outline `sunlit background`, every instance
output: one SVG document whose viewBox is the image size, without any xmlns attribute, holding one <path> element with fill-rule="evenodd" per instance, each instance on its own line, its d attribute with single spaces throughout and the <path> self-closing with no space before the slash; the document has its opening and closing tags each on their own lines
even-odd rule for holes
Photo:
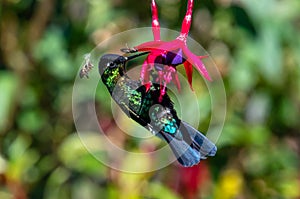
<svg viewBox="0 0 300 199">
<path fill-rule="evenodd" d="M 190 168 L 182 168 L 176 162 L 158 171 L 141 174 L 122 173 L 105 166 L 95 159 L 85 148 L 79 138 L 75 128 L 72 113 L 72 92 L 74 80 L 83 61 L 84 54 L 91 51 L 97 44 L 117 33 L 134 28 L 151 26 L 150 0 L 62 0 L 1 0 L 0 17 L 0 182 L 0 199 L 112 199 L 116 198 L 137 199 L 141 198 L 158 199 L 257 199 L 300 199 L 300 171 L 299 167 L 300 135 L 300 0 L 195 0 L 193 19 L 190 36 L 201 44 L 210 54 L 222 75 L 227 95 L 227 116 L 222 134 L 217 143 L 218 149 L 216 156 L 203 161 L 197 166 Z M 96 104 L 102 124 L 120 146 L 136 151 L 145 150 L 137 141 L 118 129 L 110 111 L 110 97 L 106 95 L 98 95 Z M 161 27 L 180 30 L 181 22 L 186 10 L 186 0 L 157 0 Z M 210 122 L 209 110 L 199 127 L 204 130 Z M 83 139 L 98 147 L 91 134 L 87 133 Z M 122 164 L 126 167 L 137 167 L 128 157 Z M 145 160 L 137 166 L 146 167 L 150 160 Z M 194 79 L 194 91 L 201 90 Z"/>
</svg>

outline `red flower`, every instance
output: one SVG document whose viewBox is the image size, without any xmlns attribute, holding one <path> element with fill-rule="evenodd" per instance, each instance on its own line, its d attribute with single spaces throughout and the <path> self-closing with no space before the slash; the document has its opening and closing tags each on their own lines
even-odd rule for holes
<svg viewBox="0 0 300 199">
<path fill-rule="evenodd" d="M 146 87 L 150 88 L 151 83 L 150 78 L 150 73 L 154 68 L 158 75 L 156 80 L 161 84 L 161 98 L 165 93 L 165 89 L 166 85 L 173 81 L 176 85 L 179 91 L 180 89 L 180 83 L 178 79 L 177 73 L 176 66 L 183 64 L 188 78 L 188 81 L 192 89 L 192 79 L 193 65 L 207 80 L 211 80 L 209 75 L 201 59 L 208 56 L 198 56 L 192 53 L 188 48 L 186 42 L 189 30 L 191 25 L 193 4 L 193 0 L 188 1 L 187 11 L 185 17 L 183 21 L 180 35 L 174 40 L 170 41 L 161 41 L 160 38 L 160 24 L 159 26 L 157 7 L 155 1 L 156 0 L 152 0 L 151 6 L 152 10 L 152 30 L 154 37 L 154 41 L 146 42 L 134 47 L 133 49 L 123 49 L 124 52 L 150 51 L 147 57 L 143 64 L 141 72 L 141 79 Z"/>
<path fill-rule="evenodd" d="M 195 165 L 191 167 L 185 167 L 179 166 L 175 167 L 170 167 L 171 169 L 164 178 L 165 180 L 165 184 L 166 184 L 174 191 L 181 195 L 181 198 L 188 199 L 192 199 L 199 198 L 199 195 L 204 194 L 209 194 L 212 183 L 211 172 L 209 166 L 206 161 L 204 161 L 200 163 L 202 164 Z"/>
</svg>

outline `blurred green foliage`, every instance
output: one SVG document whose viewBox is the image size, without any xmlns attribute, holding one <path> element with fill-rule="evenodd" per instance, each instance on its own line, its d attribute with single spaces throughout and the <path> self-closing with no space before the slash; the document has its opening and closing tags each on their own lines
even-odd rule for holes
<svg viewBox="0 0 300 199">
<path fill-rule="evenodd" d="M 237 198 L 279 198 L 285 199 L 300 198 L 300 180 L 299 165 L 300 141 L 300 0 L 242 0 L 238 1 L 226 0 L 196 0 L 195 5 L 193 23 L 190 35 L 207 49 L 219 68 L 225 84 L 227 96 L 227 119 L 221 136 L 217 143 L 218 151 L 217 156 L 202 162 L 196 170 L 183 169 L 173 164 L 159 171 L 143 174 L 131 174 L 115 171 L 97 161 L 86 149 L 77 135 L 72 115 L 72 87 L 84 54 L 90 51 L 100 42 L 119 32 L 136 27 L 150 26 L 151 22 L 150 1 L 124 0 L 65 0 L 61 1 L 45 0 L 2 0 L 0 10 L 0 131 L 0 199 L 18 198 L 73 199 L 112 198 L 151 198 L 155 199 L 198 198 L 232 199 Z M 185 13 L 186 1 L 157 0 L 162 27 L 180 30 L 181 20 Z M 105 124 L 108 129 L 113 129 L 115 125 L 109 112 L 109 96 L 97 96 L 98 106 L 106 120 Z M 93 140 L 93 134 L 88 133 L 80 139 L 99 147 Z M 119 138 L 127 145 L 139 150 L 129 139 Z M 206 109 L 204 123 L 208 123 L 211 116 Z M 124 166 L 131 166 L 130 156 Z M 147 161 L 137 166 L 146 167 Z M 197 92 L 197 84 L 193 83 Z"/>
</svg>

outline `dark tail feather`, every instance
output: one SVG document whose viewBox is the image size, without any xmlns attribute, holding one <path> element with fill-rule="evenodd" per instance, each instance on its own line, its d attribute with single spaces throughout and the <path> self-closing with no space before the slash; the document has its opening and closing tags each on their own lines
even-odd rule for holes
<svg viewBox="0 0 300 199">
<path fill-rule="evenodd" d="M 200 146 L 200 149 L 197 151 L 199 151 L 201 155 L 201 159 L 205 159 L 207 155 L 208 156 L 213 156 L 216 154 L 217 150 L 217 148 L 213 142 L 212 142 L 205 136 L 186 122 L 182 121 L 181 124 L 183 124 L 186 129 L 187 129 L 188 133 L 192 139 L 193 140 L 193 144 L 196 145 Z"/>
<path fill-rule="evenodd" d="M 216 154 L 217 148 L 210 140 L 191 126 L 185 122 L 181 122 L 181 131 L 187 131 L 192 140 L 192 143 L 188 143 L 184 140 L 182 139 L 180 140 L 175 138 L 171 135 L 166 133 L 161 134 L 157 134 L 159 135 L 165 139 L 169 144 L 173 152 L 177 158 L 178 162 L 182 165 L 186 167 L 190 167 L 199 163 L 201 159 L 206 159 L 206 156 L 213 156 Z M 182 132 L 183 135 L 187 132 Z"/>
</svg>

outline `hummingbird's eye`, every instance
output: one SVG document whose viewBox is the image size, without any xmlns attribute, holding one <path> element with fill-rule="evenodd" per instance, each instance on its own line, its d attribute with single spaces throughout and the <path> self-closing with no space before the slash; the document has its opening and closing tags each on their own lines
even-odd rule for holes
<svg viewBox="0 0 300 199">
<path fill-rule="evenodd" d="M 116 66 L 116 63 L 114 62 L 110 62 L 109 61 L 108 66 L 112 68 Z"/>
<path fill-rule="evenodd" d="M 109 67 L 110 67 L 114 65 L 113 62 L 107 62 L 106 66 Z"/>
</svg>

